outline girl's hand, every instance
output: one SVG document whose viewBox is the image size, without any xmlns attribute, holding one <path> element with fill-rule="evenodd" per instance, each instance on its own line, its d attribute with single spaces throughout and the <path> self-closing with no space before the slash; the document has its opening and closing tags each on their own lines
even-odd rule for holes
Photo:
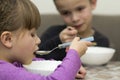
<svg viewBox="0 0 120 80">
<path fill-rule="evenodd" d="M 87 48 L 87 47 L 92 45 L 92 43 L 88 41 L 80 41 L 80 38 L 79 37 L 75 37 L 72 42 L 70 46 L 70 49 L 73 49 L 77 51 L 79 55 L 80 56 L 81 56 L 86 52 Z"/>
</svg>

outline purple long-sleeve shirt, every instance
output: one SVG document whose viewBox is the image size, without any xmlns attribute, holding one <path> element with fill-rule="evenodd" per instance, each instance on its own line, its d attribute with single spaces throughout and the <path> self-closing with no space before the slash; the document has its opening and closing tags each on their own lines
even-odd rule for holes
<svg viewBox="0 0 120 80">
<path fill-rule="evenodd" d="M 14 65 L 10 63 L 6 62 L 2 60 L 0 60 L 0 80 L 74 80 L 75 78 L 75 76 L 81 65 L 80 58 L 75 50 L 69 50 L 66 56 L 62 62 L 62 64 L 60 64 L 57 68 L 52 74 L 48 76 L 44 76 L 37 74 L 32 73 L 27 71 L 22 67 L 18 66 L 17 67 Z"/>
</svg>

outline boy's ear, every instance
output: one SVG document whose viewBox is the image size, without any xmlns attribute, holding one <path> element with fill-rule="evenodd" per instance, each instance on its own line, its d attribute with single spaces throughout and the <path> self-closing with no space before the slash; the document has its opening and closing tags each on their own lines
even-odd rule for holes
<svg viewBox="0 0 120 80">
<path fill-rule="evenodd" d="M 97 0 L 91 0 L 91 5 L 93 11 L 95 9 L 97 4 Z"/>
<path fill-rule="evenodd" d="M 11 48 L 12 46 L 12 33 L 8 31 L 4 31 L 1 35 L 0 37 L 1 41 L 2 44 L 6 47 Z"/>
</svg>

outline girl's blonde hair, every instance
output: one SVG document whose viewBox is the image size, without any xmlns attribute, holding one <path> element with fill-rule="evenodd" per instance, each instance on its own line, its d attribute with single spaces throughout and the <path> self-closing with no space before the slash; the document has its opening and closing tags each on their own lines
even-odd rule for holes
<svg viewBox="0 0 120 80">
<path fill-rule="evenodd" d="M 33 28 L 37 29 L 40 25 L 40 15 L 38 10 L 34 4 L 29 0 L 0 0 L 0 36 L 2 32 L 5 31 L 13 31 L 17 30 L 21 28 L 22 29 L 27 29 L 29 30 Z"/>
</svg>

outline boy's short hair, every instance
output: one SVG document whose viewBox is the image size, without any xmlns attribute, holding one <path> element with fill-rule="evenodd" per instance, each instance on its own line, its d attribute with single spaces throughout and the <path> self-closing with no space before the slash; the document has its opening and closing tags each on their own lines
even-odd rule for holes
<svg viewBox="0 0 120 80">
<path fill-rule="evenodd" d="M 20 28 L 24 29 L 28 29 L 29 30 L 33 28 L 37 28 L 36 29 L 40 26 L 40 15 L 38 10 L 34 4 L 29 0 L 0 0 L 0 36 L 2 32 L 5 31 L 14 31 Z"/>
<path fill-rule="evenodd" d="M 88 0 L 91 2 L 93 0 Z M 54 3 L 56 0 L 53 0 Z"/>
</svg>

